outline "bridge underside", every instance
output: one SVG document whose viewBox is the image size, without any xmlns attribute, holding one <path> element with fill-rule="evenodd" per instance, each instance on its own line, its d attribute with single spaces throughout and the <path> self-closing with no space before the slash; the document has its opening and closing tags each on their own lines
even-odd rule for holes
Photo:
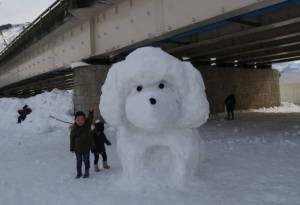
<svg viewBox="0 0 300 205">
<path fill-rule="evenodd" d="M 182 60 L 187 60 L 196 66 L 209 65 L 219 67 L 231 67 L 253 69 L 270 69 L 272 64 L 297 60 L 300 60 L 300 10 L 299 1 L 295 0 L 282 1 L 278 0 L 276 4 L 271 4 L 262 8 L 255 8 L 255 6 L 250 6 L 241 10 L 227 13 L 218 17 L 195 23 L 181 29 L 168 32 L 160 36 L 152 38 L 121 48 L 102 54 L 97 54 L 83 60 L 91 64 L 111 64 L 123 59 L 132 51 L 138 47 L 147 46 L 161 47 L 165 51 Z M 21 89 L 23 94 L 32 94 L 41 92 L 55 88 L 68 89 L 73 89 L 73 81 L 72 70 L 69 68 L 49 72 L 0 88 L 0 96 L 19 94 Z M 87 14 L 90 8 L 85 8 Z M 269 1 L 263 1 L 266 5 Z M 47 37 L 51 37 L 51 32 Z M 63 24 L 61 27 L 68 26 Z"/>
<path fill-rule="evenodd" d="M 45 73 L 14 83 L 1 88 L 0 89 L 0 97 L 3 96 L 16 96 L 21 97 L 19 96 L 25 97 L 32 96 L 41 93 L 45 91 L 50 91 L 56 88 L 64 90 L 69 90 L 73 89 L 73 70 L 70 68 L 66 69 L 63 69 L 49 72 Z"/>
<path fill-rule="evenodd" d="M 277 63 L 300 60 L 300 51 L 299 47 L 300 41 L 300 6 L 293 1 L 286 1 L 281 3 L 239 15 L 235 11 L 226 15 L 229 17 L 219 21 L 212 19 L 190 26 L 179 31 L 170 32 L 167 36 L 161 37 L 162 39 L 155 42 L 141 44 L 140 46 L 148 45 L 160 47 L 167 52 L 181 59 L 190 61 L 195 65 L 211 65 L 219 67 L 256 68 L 271 68 L 272 64 Z M 126 56 L 130 48 L 123 48 L 109 54 L 112 56 L 120 55 Z M 95 58 L 104 57 L 104 55 L 99 56 L 94 56 Z M 132 49 L 137 48 L 132 45 Z M 208 23 L 211 21 L 215 23 Z"/>
</svg>

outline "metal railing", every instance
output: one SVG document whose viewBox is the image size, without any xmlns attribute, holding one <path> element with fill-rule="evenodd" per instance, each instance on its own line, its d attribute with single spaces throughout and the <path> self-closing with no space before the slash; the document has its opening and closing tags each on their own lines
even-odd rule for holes
<svg viewBox="0 0 300 205">
<path fill-rule="evenodd" d="M 64 23 L 65 19 L 71 16 L 70 10 L 75 7 L 74 0 L 57 0 L 46 10 L 39 16 L 26 28 L 7 46 L 0 52 L 0 66 L 14 57 L 30 46 L 38 41 Z"/>
</svg>

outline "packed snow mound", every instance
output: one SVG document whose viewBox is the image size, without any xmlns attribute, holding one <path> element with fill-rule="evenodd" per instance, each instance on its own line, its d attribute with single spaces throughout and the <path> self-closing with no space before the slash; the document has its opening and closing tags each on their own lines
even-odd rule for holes
<svg viewBox="0 0 300 205">
<path fill-rule="evenodd" d="M 74 120 L 72 115 L 74 111 L 73 98 L 73 93 L 71 92 L 55 89 L 50 92 L 45 92 L 36 96 L 24 99 L 16 98 L 0 98 L 0 110 L 3 115 L 8 117 L 1 123 L 3 126 L 7 126 L 14 127 L 19 130 L 27 131 L 36 133 L 49 132 L 59 129 L 68 129 L 69 125 L 68 124 L 54 119 L 49 116 L 52 116 L 63 121 L 72 123 Z M 21 109 L 24 105 L 28 105 L 28 107 L 32 109 L 32 111 L 21 124 L 17 124 L 17 119 L 19 115 L 17 111 Z"/>
<path fill-rule="evenodd" d="M 162 186 L 183 187 L 185 182 L 193 180 L 200 167 L 200 163 L 204 160 L 205 148 L 204 143 L 196 129 L 207 120 L 209 112 L 209 105 L 204 91 L 205 89 L 202 77 L 199 71 L 194 68 L 190 63 L 181 61 L 166 53 L 159 48 L 145 47 L 132 52 L 125 60 L 114 65 L 110 69 L 105 82 L 102 88 L 102 93 L 99 106 L 101 114 L 108 124 L 117 129 L 117 146 L 118 152 L 122 165 L 124 174 L 132 181 L 136 182 L 147 181 L 145 184 L 152 184 Z"/>
<path fill-rule="evenodd" d="M 299 63 L 298 64 L 290 65 L 289 65 L 282 70 L 282 73 L 288 73 L 293 72 L 291 73 L 300 72 Z"/>
<path fill-rule="evenodd" d="M 300 112 L 299 105 L 293 104 L 295 103 L 285 102 L 281 102 L 281 105 L 277 107 L 277 106 L 272 107 L 268 108 L 251 109 L 250 111 L 253 112 L 270 113 L 287 113 L 291 112 L 291 108 L 292 108 L 292 112 Z M 241 111 L 244 112 L 248 112 L 246 109 L 245 111 Z"/>
<path fill-rule="evenodd" d="M 74 62 L 70 64 L 70 67 L 73 69 L 79 67 L 85 66 L 89 66 L 91 65 L 84 62 L 78 61 L 79 62 Z"/>
</svg>

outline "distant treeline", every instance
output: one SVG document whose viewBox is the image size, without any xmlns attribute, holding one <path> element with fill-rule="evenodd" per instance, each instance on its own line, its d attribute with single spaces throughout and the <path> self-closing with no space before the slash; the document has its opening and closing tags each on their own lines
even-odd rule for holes
<svg viewBox="0 0 300 205">
<path fill-rule="evenodd" d="M 2 30 L 6 30 L 9 29 L 13 27 L 12 24 L 4 24 L 6 25 L 1 25 L 0 28 L 0 33 Z"/>
</svg>

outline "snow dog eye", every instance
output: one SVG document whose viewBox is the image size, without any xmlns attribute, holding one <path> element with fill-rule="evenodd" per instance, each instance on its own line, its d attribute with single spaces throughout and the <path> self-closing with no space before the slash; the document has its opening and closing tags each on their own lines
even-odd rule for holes
<svg viewBox="0 0 300 205">
<path fill-rule="evenodd" d="M 137 86 L 137 90 L 139 93 L 142 89 L 142 86 Z"/>
<path fill-rule="evenodd" d="M 162 83 L 160 83 L 159 86 L 160 89 L 163 89 L 164 88 L 164 84 Z"/>
</svg>

